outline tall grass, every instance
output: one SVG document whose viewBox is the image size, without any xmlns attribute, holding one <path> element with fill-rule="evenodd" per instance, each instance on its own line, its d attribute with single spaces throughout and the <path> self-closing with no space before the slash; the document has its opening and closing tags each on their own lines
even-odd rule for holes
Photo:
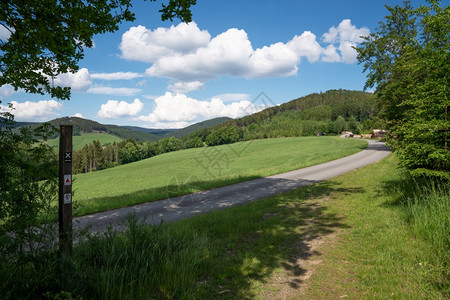
<svg viewBox="0 0 450 300">
<path fill-rule="evenodd" d="M 409 189 L 409 193 L 406 193 L 404 201 L 407 219 L 410 224 L 413 231 L 416 236 L 427 241 L 437 255 L 436 267 L 441 269 L 444 277 L 448 280 L 450 276 L 450 186 L 441 183 L 431 182 L 419 182 L 412 180 L 408 180 L 405 186 Z"/>
<path fill-rule="evenodd" d="M 193 294 L 195 287 L 195 279 L 205 266 L 204 260 L 208 254 L 208 240 L 203 236 L 195 232 L 188 227 L 175 227 L 170 225 L 150 226 L 138 224 L 136 218 L 129 218 L 129 232 L 119 234 L 109 230 L 104 237 L 95 237 L 80 246 L 75 258 L 80 265 L 87 266 L 85 272 L 93 275 L 98 273 L 98 279 L 91 284 L 89 296 L 98 299 L 150 299 L 155 298 L 178 299 L 183 295 Z"/>
<path fill-rule="evenodd" d="M 68 299 L 74 298 L 90 299 L 182 299 L 194 294 L 197 280 L 207 267 L 207 258 L 209 254 L 209 246 L 207 237 L 187 226 L 174 226 L 170 224 L 162 224 L 158 226 L 147 226 L 139 223 L 135 217 L 130 217 L 128 221 L 128 230 L 120 233 L 111 229 L 100 235 L 87 237 L 76 246 L 72 257 L 58 257 L 55 253 L 51 253 L 47 256 L 31 257 L 14 266 L 8 266 L 8 272 L 1 272 L 0 293 L 2 299 L 37 298 Z"/>
</svg>

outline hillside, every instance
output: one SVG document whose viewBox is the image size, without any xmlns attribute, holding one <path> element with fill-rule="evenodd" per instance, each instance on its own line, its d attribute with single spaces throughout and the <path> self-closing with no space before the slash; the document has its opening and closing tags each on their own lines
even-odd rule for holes
<svg viewBox="0 0 450 300">
<path fill-rule="evenodd" d="M 57 128 L 63 124 L 70 124 L 74 126 L 73 132 L 74 136 L 78 136 L 82 133 L 104 133 L 113 135 L 121 139 L 125 139 L 132 138 L 139 141 L 155 141 L 161 138 L 156 135 L 143 131 L 139 131 L 127 128 L 122 126 L 112 125 L 107 125 L 99 123 L 95 121 L 90 120 L 76 117 L 62 117 L 49 121 L 49 123 Z M 35 123 L 21 122 L 16 124 L 17 131 L 21 126 L 28 126 L 34 128 L 42 124 L 43 123 Z M 54 138 L 59 137 L 57 133 L 52 137 Z"/>
<path fill-rule="evenodd" d="M 347 120 L 353 116 L 361 123 L 373 116 L 376 109 L 376 102 L 375 97 L 372 93 L 368 93 L 359 91 L 337 90 L 331 90 L 324 93 L 315 93 L 299 98 L 290 101 L 278 106 L 268 108 L 260 112 L 238 119 L 227 122 L 222 126 L 229 126 L 236 125 L 242 127 L 247 126 L 253 123 L 261 123 L 269 121 L 275 116 L 279 116 L 291 111 L 297 112 L 300 118 L 304 120 L 321 121 L 334 121 L 340 116 Z"/>
<path fill-rule="evenodd" d="M 86 133 L 82 132 L 81 134 L 73 137 L 73 150 L 76 151 L 81 149 L 85 146 L 92 143 L 94 140 L 98 140 L 102 146 L 109 143 L 119 142 L 123 140 L 122 139 L 114 135 L 104 132 L 98 132 Z M 48 145 L 58 150 L 59 144 L 59 137 L 54 139 L 48 140 Z"/>
<path fill-rule="evenodd" d="M 169 135 L 174 132 L 178 130 L 179 129 L 162 129 L 146 128 L 135 126 L 122 126 L 124 127 L 132 130 L 149 133 L 160 137 L 164 137 L 167 135 Z"/>
<path fill-rule="evenodd" d="M 375 94 L 358 91 L 336 90 L 331 90 L 324 93 L 314 93 L 277 106 L 267 108 L 257 113 L 237 119 L 233 119 L 208 129 L 199 130 L 190 134 L 189 139 L 198 138 L 207 143 L 207 137 L 214 133 L 220 137 L 214 140 L 226 139 L 231 134 L 238 135 L 237 140 L 244 140 L 274 137 L 306 136 L 315 135 L 320 132 L 333 135 L 339 134 L 344 130 L 350 130 L 356 133 L 366 132 L 374 128 L 382 126 L 377 117 L 378 112 Z M 224 128 L 239 128 L 236 133 L 225 130 Z"/>
<path fill-rule="evenodd" d="M 172 136 L 178 138 L 180 138 L 186 136 L 195 131 L 219 125 L 232 120 L 234 120 L 228 117 L 218 117 L 220 118 L 216 118 L 200 122 L 181 129 L 180 129 L 165 135 L 168 136 Z"/>
</svg>

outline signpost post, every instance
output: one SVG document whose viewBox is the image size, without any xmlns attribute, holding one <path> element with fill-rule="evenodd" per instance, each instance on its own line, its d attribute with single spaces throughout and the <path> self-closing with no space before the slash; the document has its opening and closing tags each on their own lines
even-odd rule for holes
<svg viewBox="0 0 450 300">
<path fill-rule="evenodd" d="M 59 232 L 60 252 L 71 256 L 72 253 L 72 139 L 73 125 L 61 125 L 60 128 L 59 162 Z"/>
</svg>

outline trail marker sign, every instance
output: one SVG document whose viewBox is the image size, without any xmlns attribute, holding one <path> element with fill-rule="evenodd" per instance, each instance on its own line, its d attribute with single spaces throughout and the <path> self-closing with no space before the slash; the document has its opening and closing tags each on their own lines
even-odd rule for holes
<svg viewBox="0 0 450 300">
<path fill-rule="evenodd" d="M 59 234 L 60 252 L 64 255 L 72 255 L 72 149 L 72 141 L 73 125 L 61 125 L 60 128 L 59 163 Z"/>
<path fill-rule="evenodd" d="M 71 175 L 64 175 L 64 185 L 67 186 L 72 185 Z"/>
<path fill-rule="evenodd" d="M 64 194 L 64 204 L 70 204 L 72 201 L 72 194 L 70 193 L 66 194 Z"/>
<path fill-rule="evenodd" d="M 64 152 L 64 162 L 67 163 L 71 163 L 72 161 L 72 152 Z"/>
</svg>

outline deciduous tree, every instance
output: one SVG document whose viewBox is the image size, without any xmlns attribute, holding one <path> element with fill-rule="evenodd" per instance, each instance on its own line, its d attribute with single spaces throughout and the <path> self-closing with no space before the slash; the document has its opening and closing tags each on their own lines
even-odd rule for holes
<svg viewBox="0 0 450 300">
<path fill-rule="evenodd" d="M 70 99 L 70 88 L 53 85 L 52 79 L 61 73 L 74 72 L 78 70 L 78 63 L 83 57 L 84 48 L 93 46 L 92 40 L 94 35 L 117 30 L 120 23 L 124 21 L 132 21 L 136 18 L 131 10 L 132 6 L 131 0 L 66 0 L 62 1 L 50 0 L 1 0 L 0 5 L 0 26 L 2 30 L 10 33 L 0 36 L 0 86 L 7 84 L 30 93 L 44 94 L 48 93 L 52 97 L 60 99 Z M 162 4 L 161 14 L 163 20 L 172 19 L 176 17 L 186 22 L 190 22 L 192 17 L 190 7 L 195 4 L 197 0 L 169 0 L 167 5 Z M 157 0 L 148 0 L 152 2 Z"/>
<path fill-rule="evenodd" d="M 414 9 L 409 1 L 405 1 L 403 6 L 387 7 L 390 13 L 378 27 L 376 32 L 369 35 L 357 50 L 359 62 L 364 64 L 364 71 L 369 71 L 366 87 L 374 87 L 382 108 L 381 115 L 387 122 L 390 131 L 389 138 L 389 143 L 399 156 L 401 165 L 407 168 L 414 175 L 424 175 L 450 179 L 449 171 L 450 167 L 450 154 L 448 148 L 448 134 L 450 126 L 448 116 L 450 76 L 450 6 L 443 7 L 438 1 L 429 0 L 429 5 Z"/>
</svg>

